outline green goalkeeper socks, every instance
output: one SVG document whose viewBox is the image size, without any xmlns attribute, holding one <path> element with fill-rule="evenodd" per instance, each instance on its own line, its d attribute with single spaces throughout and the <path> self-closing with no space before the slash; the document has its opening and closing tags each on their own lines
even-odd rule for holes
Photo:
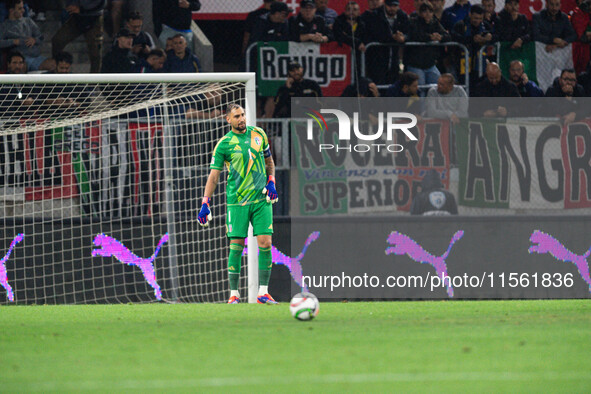
<svg viewBox="0 0 591 394">
<path fill-rule="evenodd" d="M 230 249 L 228 261 L 228 269 L 230 286 L 230 290 L 238 290 L 239 281 L 241 268 L 242 256 L 242 252 L 245 246 L 235 243 L 230 243 Z"/>
<path fill-rule="evenodd" d="M 267 286 L 270 278 L 272 265 L 272 261 L 271 248 L 259 248 L 259 286 Z"/>
</svg>

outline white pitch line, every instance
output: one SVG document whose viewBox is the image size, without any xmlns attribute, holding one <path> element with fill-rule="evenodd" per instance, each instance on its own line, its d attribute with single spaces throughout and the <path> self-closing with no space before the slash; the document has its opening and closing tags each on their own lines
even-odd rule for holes
<svg viewBox="0 0 591 394">
<path fill-rule="evenodd" d="M 163 379 L 143 380 L 69 381 L 65 382 L 55 381 L 23 383 L 19 383 L 19 389 L 27 391 L 56 391 L 71 390 L 80 391 L 140 389 L 177 389 L 192 388 L 252 386 L 277 385 L 309 384 L 360 383 L 431 382 L 462 381 L 550 381 L 591 380 L 591 373 L 575 372 L 567 372 L 541 371 L 537 372 L 463 372 L 403 373 L 359 374 L 342 374 L 294 376 L 226 377 L 212 378 L 161 380 Z M 6 382 L 2 387 L 7 388 Z"/>
</svg>

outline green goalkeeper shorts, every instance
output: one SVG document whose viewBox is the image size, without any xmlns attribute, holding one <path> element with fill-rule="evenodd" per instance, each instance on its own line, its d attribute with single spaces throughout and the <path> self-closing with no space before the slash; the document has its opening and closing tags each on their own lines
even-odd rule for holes
<svg viewBox="0 0 591 394">
<path fill-rule="evenodd" d="M 227 209 L 227 216 L 226 220 L 227 234 L 228 238 L 246 238 L 248 234 L 249 221 L 253 226 L 253 232 L 254 236 L 263 235 L 269 235 L 273 234 L 273 220 L 272 205 L 263 200 L 259 202 L 242 206 L 229 206 Z"/>
</svg>

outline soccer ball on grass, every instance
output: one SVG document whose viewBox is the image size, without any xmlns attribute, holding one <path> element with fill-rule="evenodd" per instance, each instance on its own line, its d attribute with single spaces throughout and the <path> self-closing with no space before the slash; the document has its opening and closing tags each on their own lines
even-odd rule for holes
<svg viewBox="0 0 591 394">
<path fill-rule="evenodd" d="M 290 312 L 296 319 L 304 321 L 311 320 L 318 315 L 319 309 L 319 302 L 316 296 L 310 293 L 304 292 L 296 294 L 291 300 L 290 303 Z"/>
</svg>

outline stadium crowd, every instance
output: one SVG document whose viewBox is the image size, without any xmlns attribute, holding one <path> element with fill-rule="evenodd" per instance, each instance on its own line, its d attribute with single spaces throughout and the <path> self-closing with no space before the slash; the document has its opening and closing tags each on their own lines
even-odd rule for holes
<svg viewBox="0 0 591 394">
<path fill-rule="evenodd" d="M 262 7 L 250 13 L 246 19 L 242 41 L 243 55 L 250 44 L 260 41 L 280 41 L 311 42 L 320 45 L 333 41 L 351 47 L 356 66 L 355 84 L 342 91 L 342 96 L 430 96 L 461 95 L 461 86 L 470 86 L 470 97 L 500 97 L 558 95 L 587 96 L 591 93 L 590 58 L 591 28 L 591 0 L 579 0 L 569 15 L 561 10 L 561 0 L 548 0 L 544 9 L 534 15 L 531 21 L 519 12 L 519 0 L 506 0 L 503 9 L 497 15 L 495 0 L 482 0 L 482 4 L 472 4 L 466 0 L 459 0 L 444 9 L 444 0 L 413 0 L 414 11 L 408 14 L 401 9 L 399 0 L 368 0 L 368 9 L 362 9 L 356 1 L 348 1 L 342 15 L 328 7 L 328 0 L 300 0 L 298 13 L 294 13 L 287 4 L 278 0 L 265 0 Z M 200 0 L 152 0 L 155 39 L 143 29 L 144 17 L 140 12 L 126 12 L 126 0 L 62 0 L 63 22 L 52 37 L 43 37 L 39 24 L 45 23 L 48 1 L 8 0 L 0 4 L 0 46 L 4 71 L 8 73 L 41 72 L 69 72 L 73 61 L 72 55 L 66 51 L 68 44 L 80 36 L 84 36 L 88 49 L 91 72 L 116 73 L 201 72 L 201 62 L 192 51 L 193 34 L 190 28 L 193 13 L 201 8 Z M 572 52 L 573 68 L 557 67 L 562 72 L 544 92 L 525 71 L 524 59 L 511 59 L 510 63 L 491 66 L 492 58 L 490 51 L 494 43 L 506 43 L 511 50 L 519 49 L 531 41 L 543 43 L 545 51 L 553 56 L 568 47 Z M 290 114 L 286 107 L 290 97 L 323 95 L 316 81 L 304 78 L 306 69 L 296 62 L 290 66 L 285 85 L 277 90 L 276 97 L 266 99 L 260 110 L 261 117 L 285 117 Z M 41 42 L 51 39 L 53 57 L 44 57 L 40 50 Z M 438 45 L 444 43 L 458 43 L 467 48 L 469 60 L 466 66 L 461 47 Z M 366 61 L 365 74 L 361 75 L 362 52 Z M 471 78 L 466 81 L 466 68 Z M 408 42 L 426 44 L 417 46 Z"/>
</svg>

